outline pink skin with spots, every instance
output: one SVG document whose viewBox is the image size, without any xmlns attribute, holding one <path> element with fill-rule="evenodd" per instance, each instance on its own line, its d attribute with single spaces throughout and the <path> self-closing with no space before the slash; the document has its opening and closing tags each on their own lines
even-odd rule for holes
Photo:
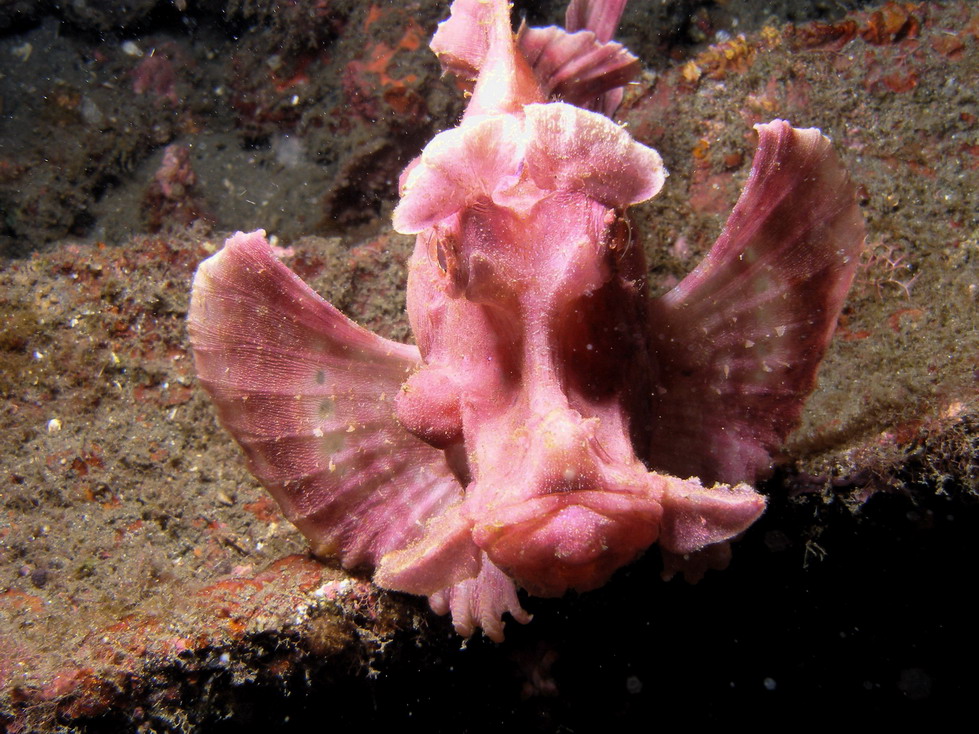
<svg viewBox="0 0 979 734">
<path fill-rule="evenodd" d="M 402 176 L 402 199 L 393 216 L 396 230 L 418 235 L 408 281 L 408 312 L 418 348 L 384 340 L 348 321 L 278 261 L 261 233 L 237 234 L 197 272 L 189 321 L 198 372 L 225 425 L 242 444 L 252 468 L 320 555 L 339 557 L 346 566 L 371 565 L 379 586 L 428 596 L 436 612 L 450 612 L 460 635 L 482 628 L 491 639 L 503 639 L 503 614 L 527 622 L 515 590 L 548 597 L 595 588 L 656 542 L 664 553 L 666 576 L 681 570 L 692 580 L 728 562 L 730 539 L 747 529 L 766 505 L 750 484 L 769 470 L 770 455 L 797 422 L 853 275 L 864 232 L 851 187 L 827 140 L 815 130 L 796 130 L 780 120 L 761 126 L 752 175 L 720 238 L 706 259 L 669 294 L 650 303 L 644 290 L 645 264 L 626 209 L 655 195 L 666 180 L 660 157 L 601 114 L 551 96 L 605 111 L 622 82 L 620 46 L 605 48 L 624 3 L 572 3 L 570 29 L 585 21 L 601 31 L 541 29 L 554 43 L 539 45 L 527 28 L 515 39 L 504 0 L 458 0 L 431 44 L 446 67 L 471 78 L 473 95 L 460 126 L 436 136 Z M 608 72 L 570 71 L 575 58 L 571 47 Z"/>
</svg>

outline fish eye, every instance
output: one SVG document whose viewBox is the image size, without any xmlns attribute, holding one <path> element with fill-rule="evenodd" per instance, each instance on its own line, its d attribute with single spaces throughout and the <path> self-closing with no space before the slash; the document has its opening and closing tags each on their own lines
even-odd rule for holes
<svg viewBox="0 0 979 734">
<path fill-rule="evenodd" d="M 447 281 L 448 292 L 452 297 L 456 297 L 466 289 L 469 279 L 468 268 L 465 262 L 460 260 L 460 237 L 456 228 L 439 224 L 428 232 L 425 244 L 429 261 Z"/>
<path fill-rule="evenodd" d="M 456 265 L 456 239 L 451 232 L 435 228 L 428 233 L 428 238 L 426 243 L 429 259 L 439 270 L 444 275 L 451 275 Z"/>
<path fill-rule="evenodd" d="M 625 256 L 630 250 L 633 244 L 633 231 L 630 217 L 623 212 L 616 211 L 614 220 L 610 223 L 606 232 L 606 242 L 608 249 L 620 258 Z"/>
<path fill-rule="evenodd" d="M 436 262 L 440 270 L 444 273 L 448 273 L 448 268 L 445 250 L 441 241 L 442 240 L 436 241 Z"/>
</svg>

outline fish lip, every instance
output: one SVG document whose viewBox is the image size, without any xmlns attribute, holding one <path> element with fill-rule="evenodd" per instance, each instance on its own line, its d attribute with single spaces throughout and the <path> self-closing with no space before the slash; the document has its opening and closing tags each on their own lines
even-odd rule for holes
<svg viewBox="0 0 979 734">
<path fill-rule="evenodd" d="M 533 595 L 549 597 L 560 596 L 570 589 L 585 591 L 600 587 L 620 567 L 629 563 L 657 540 L 663 508 L 652 496 L 640 494 L 597 490 L 577 490 L 538 497 L 500 507 L 491 515 L 474 523 L 472 539 L 493 561 Z"/>
<path fill-rule="evenodd" d="M 486 519 L 477 523 L 477 528 L 485 528 L 486 532 L 536 521 L 572 506 L 582 506 L 611 520 L 618 517 L 647 512 L 659 518 L 662 513 L 661 505 L 650 493 L 635 489 L 614 490 L 589 488 L 563 490 L 493 506 L 486 514 Z"/>
</svg>

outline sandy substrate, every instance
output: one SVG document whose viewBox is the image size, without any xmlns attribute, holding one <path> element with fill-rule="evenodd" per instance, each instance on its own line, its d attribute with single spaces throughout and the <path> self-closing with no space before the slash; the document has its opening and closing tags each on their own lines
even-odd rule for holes
<svg viewBox="0 0 979 734">
<path fill-rule="evenodd" d="M 310 41 L 280 19 L 245 18 L 240 40 L 218 42 L 201 20 L 136 37 L 143 56 L 126 55 L 121 40 L 70 32 L 50 21 L 0 40 L 6 87 L 0 173 L 5 257 L 0 275 L 0 726 L 9 731 L 224 730 L 247 724 L 293 729 L 332 723 L 424 721 L 435 730 L 478 731 L 506 724 L 542 731 L 663 719 L 666 703 L 697 721 L 728 721 L 734 713 L 765 717 L 846 705 L 878 719 L 937 720 L 964 704 L 978 677 L 963 660 L 974 635 L 965 595 L 977 529 L 979 324 L 979 99 L 979 12 L 971 2 L 883 6 L 817 26 L 758 25 L 745 36 L 657 63 L 629 92 L 619 118 L 636 138 L 659 149 L 671 174 L 661 196 L 633 212 L 649 257 L 651 291 L 661 292 L 697 264 L 724 222 L 750 166 L 754 123 L 780 117 L 829 134 L 858 184 L 869 235 L 867 252 L 805 416 L 769 483 L 770 510 L 736 547 L 733 566 L 693 587 L 659 581 L 655 553 L 620 573 L 604 590 L 569 599 L 527 602 L 536 619 L 498 646 L 477 638 L 466 646 L 417 599 L 389 594 L 307 556 L 305 543 L 249 474 L 195 381 L 184 323 L 193 271 L 231 229 L 264 226 L 294 250 L 287 263 L 349 316 L 390 338 L 407 339 L 403 285 L 411 240 L 389 230 L 397 172 L 460 108 L 451 84 L 441 80 L 424 42 L 443 9 L 436 3 L 374 11 L 337 5 Z M 166 167 L 164 150 L 186 149 L 184 164 Z M 631 39 L 644 27 L 640 17 L 626 16 Z"/>
</svg>

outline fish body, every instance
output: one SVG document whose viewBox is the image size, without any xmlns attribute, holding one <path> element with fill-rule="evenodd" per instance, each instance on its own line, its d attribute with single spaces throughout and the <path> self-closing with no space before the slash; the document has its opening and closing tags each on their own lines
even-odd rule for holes
<svg viewBox="0 0 979 734">
<path fill-rule="evenodd" d="M 759 146 L 748 183 L 723 232 L 705 260 L 667 296 L 650 301 L 645 291 L 646 266 L 627 209 L 657 194 L 667 178 L 660 157 L 609 119 L 636 60 L 610 38 L 624 3 L 572 2 L 567 29 L 523 29 L 514 36 L 504 0 L 457 0 L 431 44 L 445 66 L 471 85 L 472 96 L 459 126 L 436 136 L 402 176 L 394 229 L 418 237 L 409 265 L 408 312 L 417 347 L 393 343 L 359 328 L 309 289 L 277 259 L 261 233 L 237 234 L 197 271 L 189 321 L 199 378 L 216 403 L 221 420 L 243 447 L 252 469 L 321 556 L 339 557 L 346 566 L 371 566 L 379 586 L 423 595 L 466 636 L 478 628 L 499 641 L 505 612 L 526 623 L 516 589 L 544 597 L 594 589 L 656 542 L 664 553 L 666 575 L 679 571 L 694 579 L 727 563 L 730 539 L 747 529 L 766 506 L 752 484 L 769 470 L 771 454 L 797 422 L 855 269 L 864 229 L 846 174 L 823 135 L 776 121 L 759 127 Z"/>
</svg>

